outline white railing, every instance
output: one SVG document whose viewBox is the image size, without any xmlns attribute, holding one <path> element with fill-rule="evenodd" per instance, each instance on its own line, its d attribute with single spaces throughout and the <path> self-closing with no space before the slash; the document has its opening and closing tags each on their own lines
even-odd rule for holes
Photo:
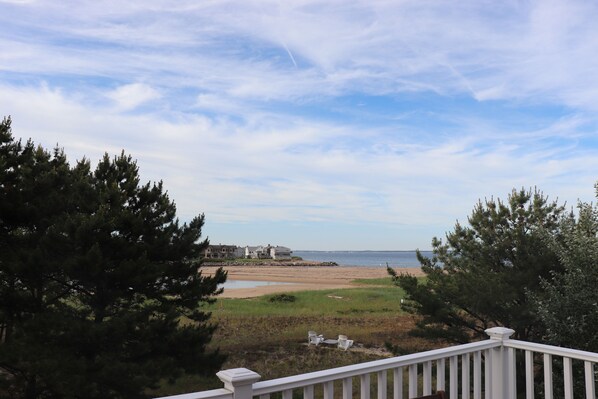
<svg viewBox="0 0 598 399">
<path fill-rule="evenodd" d="M 514 376 L 517 372 L 515 359 L 517 354 L 524 356 L 525 362 L 522 373 L 525 377 L 525 385 L 526 399 L 535 398 L 535 377 L 540 373 L 534 373 L 534 369 L 543 369 L 543 390 L 545 399 L 553 399 L 555 387 L 553 368 L 554 362 L 562 368 L 562 386 L 557 398 L 573 399 L 573 395 L 575 382 L 583 386 L 586 399 L 595 399 L 596 395 L 594 366 L 598 361 L 598 354 L 596 353 L 521 341 L 513 340 L 504 340 L 504 346 L 507 351 L 508 363 L 507 367 Z M 578 362 L 579 371 L 583 371 L 576 382 L 573 365 L 574 360 Z M 514 398 L 517 391 L 516 382 L 512 376 L 514 382 L 510 389 L 508 396 Z"/>
<path fill-rule="evenodd" d="M 565 399 L 573 399 L 574 386 L 573 359 L 584 363 L 585 398 L 595 399 L 595 383 L 594 364 L 598 362 L 598 354 L 508 339 L 515 331 L 501 327 L 487 329 L 488 340 L 414 354 L 260 382 L 259 374 L 243 368 L 220 371 L 217 375 L 225 385 L 220 389 L 165 397 L 157 399 L 251 399 L 255 397 L 262 399 L 270 399 L 270 395 L 274 394 L 283 399 L 292 399 L 295 394 L 307 399 L 319 398 L 328 399 L 340 398 L 345 399 L 359 398 L 370 399 L 373 391 L 379 399 L 404 399 L 431 394 L 433 390 L 445 390 L 450 399 L 517 399 L 517 377 L 525 378 L 525 399 L 535 398 L 535 379 L 543 369 L 543 390 L 545 399 L 553 399 L 554 385 L 552 366 L 555 358 L 559 358 L 563 369 L 563 394 Z M 524 365 L 520 371 L 517 366 L 519 357 Z M 376 383 L 372 384 L 372 376 Z"/>
</svg>

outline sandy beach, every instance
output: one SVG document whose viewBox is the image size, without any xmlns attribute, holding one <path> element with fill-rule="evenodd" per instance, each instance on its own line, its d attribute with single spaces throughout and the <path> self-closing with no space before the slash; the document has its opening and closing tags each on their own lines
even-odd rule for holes
<svg viewBox="0 0 598 399">
<path fill-rule="evenodd" d="M 223 266 L 228 272 L 228 280 L 249 281 L 261 281 L 293 283 L 282 285 L 272 285 L 249 288 L 227 289 L 219 296 L 226 298 L 250 298 L 273 293 L 323 289 L 350 288 L 358 286 L 352 280 L 361 279 L 389 277 L 385 267 L 370 267 L 320 266 Z M 420 268 L 401 268 L 396 271 L 419 276 L 423 275 Z M 201 269 L 204 275 L 212 275 L 217 267 L 204 265 Z"/>
</svg>

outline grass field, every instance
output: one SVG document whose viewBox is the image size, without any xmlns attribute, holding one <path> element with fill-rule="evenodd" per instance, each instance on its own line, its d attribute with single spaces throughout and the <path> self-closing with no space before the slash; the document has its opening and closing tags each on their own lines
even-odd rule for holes
<svg viewBox="0 0 598 399">
<path fill-rule="evenodd" d="M 400 301 L 404 293 L 387 279 L 359 280 L 360 288 L 297 292 L 283 296 L 272 295 L 247 299 L 221 299 L 207 308 L 212 314 L 212 320 L 219 325 L 211 344 L 213 348 L 218 347 L 228 358 L 222 369 L 244 367 L 259 373 L 264 380 L 374 360 L 391 355 L 385 350 L 386 344 L 397 345 L 410 351 L 417 351 L 437 347 L 439 343 L 431 343 L 408 336 L 415 322 L 414 317 L 404 313 L 400 308 Z M 161 390 L 154 392 L 156 396 L 182 393 L 223 387 L 222 383 L 214 376 L 209 378 L 191 377 L 179 380 L 175 385 L 165 384 Z M 355 346 L 346 352 L 332 347 L 307 345 L 307 334 L 308 330 L 314 330 L 328 338 L 335 338 L 342 333 L 355 341 Z"/>
<path fill-rule="evenodd" d="M 257 316 L 330 316 L 362 314 L 366 313 L 379 315 L 400 312 L 400 299 L 403 295 L 402 289 L 391 285 L 381 286 L 376 285 L 360 288 L 296 292 L 289 295 L 295 298 L 294 302 L 276 301 L 275 295 L 271 295 L 246 299 L 222 299 L 208 309 L 213 312 L 215 318 L 226 316 L 246 317 Z"/>
</svg>

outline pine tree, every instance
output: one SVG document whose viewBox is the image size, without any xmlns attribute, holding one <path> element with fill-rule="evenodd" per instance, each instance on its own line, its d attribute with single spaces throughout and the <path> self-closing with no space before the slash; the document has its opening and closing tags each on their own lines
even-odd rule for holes
<svg viewBox="0 0 598 399">
<path fill-rule="evenodd" d="M 533 308 L 544 328 L 542 342 L 553 345 L 593 352 L 598 352 L 598 335 L 596 327 L 598 320 L 598 270 L 598 209 L 593 204 L 579 202 L 578 207 L 578 216 L 571 214 L 561 220 L 562 235 L 558 240 L 551 236 L 546 237 L 547 243 L 557 255 L 564 268 L 564 272 L 549 276 L 542 281 L 542 290 L 529 293 Z M 582 365 L 573 365 L 572 378 L 575 397 L 583 397 L 585 393 L 585 377 Z M 555 397 L 563 397 L 563 363 L 557 362 L 553 365 Z M 598 195 L 598 183 L 595 187 Z"/>
<path fill-rule="evenodd" d="M 93 173 L 87 159 L 70 168 L 63 152 L 57 149 L 51 154 L 29 141 L 24 145 L 12 137 L 9 119 L 5 119 L 0 128 L 0 320 L 1 326 L 0 364 L 6 397 L 141 398 L 162 379 L 173 380 L 185 373 L 211 373 L 221 365 L 223 358 L 219 353 L 205 350 L 216 327 L 209 322 L 209 314 L 202 309 L 219 291 L 218 285 L 226 279 L 225 271 L 219 270 L 214 277 L 202 277 L 198 260 L 208 240 L 200 241 L 203 215 L 197 217 L 187 224 L 180 224 L 176 218 L 176 207 L 164 191 L 162 183 L 141 185 L 137 166 L 130 156 L 121 155 L 112 159 L 106 154 Z"/>
<path fill-rule="evenodd" d="M 556 253 L 546 242 L 545 235 L 560 237 L 559 221 L 565 209 L 555 201 L 550 203 L 541 192 L 521 190 L 509 194 L 507 203 L 492 199 L 477 203 L 466 226 L 457 223 L 453 231 L 446 234 L 446 243 L 436 238 L 432 240 L 433 258 L 417 255 L 427 279 L 423 283 L 412 276 L 398 275 L 394 270 L 388 269 L 396 283 L 406 291 L 408 300 L 403 307 L 408 311 L 422 316 L 413 333 L 425 337 L 447 339 L 454 342 L 467 342 L 476 337 L 485 337 L 484 330 L 497 325 L 512 328 L 516 331 L 515 337 L 521 339 L 534 339 L 541 333 L 537 317 L 530 304 L 527 293 L 539 290 L 541 280 L 561 271 L 562 267 Z"/>
<path fill-rule="evenodd" d="M 598 352 L 598 333 L 596 329 L 598 321 L 598 256 L 598 208 L 589 203 L 578 203 L 579 214 L 577 218 L 571 216 L 562 220 L 563 240 L 556 240 L 550 237 L 550 244 L 559 257 L 565 269 L 564 273 L 551 276 L 543 281 L 543 291 L 533 295 L 534 303 L 541 321 L 547 327 L 543 340 L 550 344 L 595 352 Z M 598 197 L 598 183 L 596 189 Z"/>
<path fill-rule="evenodd" d="M 54 223 L 65 215 L 71 204 L 68 198 L 70 180 L 70 171 L 63 152 L 57 149 L 51 154 L 29 141 L 23 145 L 21 141 L 15 141 L 12 136 L 10 119 L 4 119 L 0 127 L 0 326 L 1 335 L 0 356 L 2 367 L 12 375 L 5 382 L 9 397 L 15 397 L 13 387 L 22 387 L 23 395 L 29 397 L 43 391 L 39 383 L 36 368 L 51 367 L 49 358 L 44 365 L 35 360 L 45 349 L 42 342 L 31 342 L 31 336 L 44 336 L 47 319 L 58 318 L 56 310 L 68 293 L 57 281 L 63 279 L 60 254 L 53 249 L 61 234 L 54 228 Z"/>
</svg>

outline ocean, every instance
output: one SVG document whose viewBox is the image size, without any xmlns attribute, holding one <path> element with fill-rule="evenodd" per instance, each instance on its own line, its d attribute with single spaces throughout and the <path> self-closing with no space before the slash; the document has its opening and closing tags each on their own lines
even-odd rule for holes
<svg viewBox="0 0 598 399">
<path fill-rule="evenodd" d="M 293 256 L 299 256 L 305 260 L 327 262 L 335 262 L 341 266 L 386 267 L 387 262 L 390 267 L 419 267 L 420 265 L 416 257 L 416 251 L 320 251 L 298 250 L 293 252 Z M 432 251 L 420 251 L 425 256 L 432 257 Z"/>
</svg>

